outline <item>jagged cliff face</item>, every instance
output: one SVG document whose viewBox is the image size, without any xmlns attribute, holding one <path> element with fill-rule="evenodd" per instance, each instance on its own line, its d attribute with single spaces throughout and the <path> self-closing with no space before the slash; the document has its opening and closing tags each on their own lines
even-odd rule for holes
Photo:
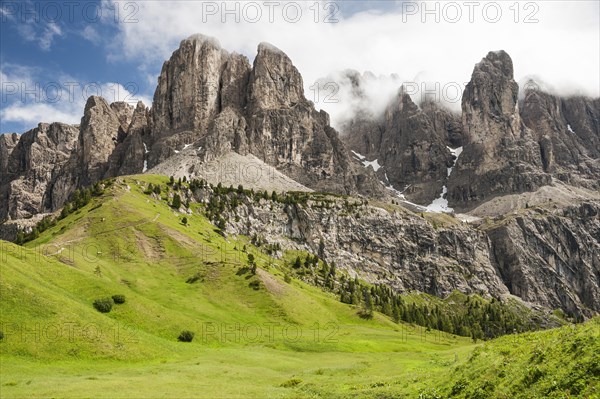
<svg viewBox="0 0 600 399">
<path fill-rule="evenodd" d="M 385 195 L 382 183 L 402 191 L 409 200 L 426 205 L 439 196 L 445 186 L 450 206 L 459 211 L 469 210 L 496 196 L 533 191 L 558 179 L 570 184 L 595 189 L 600 179 L 600 99 L 561 98 L 536 90 L 528 90 L 519 104 L 511 57 L 503 51 L 491 52 L 475 67 L 462 99 L 462 118 L 432 102 L 425 102 L 418 108 L 402 88 L 380 116 L 365 109 L 355 109 L 355 117 L 343 125 L 343 140 L 348 148 L 365 157 L 351 156 L 333 128 L 326 113 L 316 111 L 312 103 L 304 97 L 302 77 L 284 52 L 266 43 L 260 44 L 253 66 L 244 55 L 224 51 L 216 40 L 196 34 L 183 42 L 162 68 L 151 111 L 140 103 L 136 108 L 124 103 L 108 104 L 103 98 L 91 97 L 87 103 L 75 143 L 66 142 L 72 153 L 54 156 L 56 144 L 48 143 L 47 156 L 39 156 L 28 162 L 25 155 L 35 151 L 33 133 L 3 136 L 0 140 L 0 163 L 4 174 L 0 176 L 1 218 L 17 218 L 58 208 L 76 187 L 87 185 L 106 177 L 143 172 L 162 163 L 187 147 L 195 148 L 198 162 L 208 162 L 233 151 L 242 155 L 251 154 L 305 186 L 316 190 L 381 197 Z M 346 71 L 357 98 L 362 97 L 362 77 L 355 72 Z M 450 148 L 464 147 L 455 165 Z M 377 171 L 361 164 L 375 159 L 381 167 Z M 36 174 L 36 170 L 54 170 L 55 177 Z M 45 192 L 56 184 L 56 194 Z M 70 165 L 59 172 L 63 164 Z"/>
<path fill-rule="evenodd" d="M 447 176 L 447 169 L 452 163 L 452 157 L 446 145 L 444 137 L 440 137 L 434 128 L 429 117 L 414 104 L 409 95 L 401 89 L 397 97 L 386 110 L 384 116 L 384 132 L 382 136 L 380 153 L 383 164 L 387 166 L 386 172 L 389 182 L 396 187 L 402 188 L 409 187 L 404 192 L 407 197 L 419 203 L 427 203 L 439 196 Z"/>
<path fill-rule="evenodd" d="M 71 158 L 77 147 L 78 127 L 59 123 L 47 124 L 41 123 L 38 127 L 23 134 L 11 151 L 6 144 L 2 145 L 2 153 L 8 156 L 2 160 L 3 166 L 3 173 L 0 184 L 0 197 L 3 205 L 0 211 L 0 221 L 9 218 L 23 218 L 43 211 L 50 208 L 55 204 L 62 204 L 64 197 L 61 184 L 55 184 L 63 174 L 64 170 L 74 166 L 70 164 Z M 15 143 L 13 136 L 11 144 Z"/>
<path fill-rule="evenodd" d="M 512 60 L 504 51 L 489 53 L 474 69 L 471 81 L 466 87 L 462 101 L 463 115 L 464 151 L 458 161 L 449 183 L 449 202 L 460 209 L 468 209 L 493 197 L 506 194 L 534 191 L 542 186 L 551 185 L 554 177 L 567 183 L 588 188 L 597 188 L 600 178 L 598 156 L 598 143 L 600 139 L 598 101 L 579 97 L 561 98 L 536 90 L 526 90 L 524 101 L 518 104 L 518 86 L 513 78 Z M 581 133 L 575 133 L 569 121 L 579 126 Z"/>
<path fill-rule="evenodd" d="M 580 97 L 574 97 L 565 99 L 537 90 L 528 90 L 521 104 L 522 108 L 521 112 L 524 124 L 534 132 L 534 138 L 539 142 L 543 168 L 545 172 L 552 173 L 558 178 L 568 183 L 572 182 L 579 185 L 594 187 L 594 176 L 600 176 L 600 166 L 600 99 L 593 100 Z"/>
<path fill-rule="evenodd" d="M 383 189 L 371 173 L 362 169 L 349 155 L 334 129 L 330 127 L 328 115 L 324 112 L 317 112 L 313 104 L 304 97 L 302 77 L 285 53 L 269 44 L 261 43 L 252 67 L 243 55 L 227 53 L 212 39 L 197 35 L 184 40 L 168 62 L 164 64 L 154 98 L 152 113 L 151 139 L 153 144 L 148 157 L 150 167 L 157 165 L 187 145 L 202 149 L 199 155 L 203 160 L 211 160 L 232 151 L 242 154 L 252 154 L 307 187 L 347 194 L 356 193 L 378 196 L 383 195 Z"/>
<path fill-rule="evenodd" d="M 540 210 L 538 216 L 532 211 L 513 217 L 487 229 L 491 242 L 491 262 L 499 271 L 505 284 L 512 293 L 527 301 L 540 303 L 550 307 L 560 306 L 563 310 L 570 312 L 582 312 L 589 316 L 588 308 L 598 313 L 600 306 L 600 204 L 590 202 L 576 205 L 561 210 L 547 211 Z"/>
<path fill-rule="evenodd" d="M 549 207 L 524 210 L 518 215 L 485 220 L 475 224 L 468 224 L 452 219 L 430 221 L 397 207 L 390 206 L 385 208 L 353 201 L 349 205 L 340 200 L 331 202 L 315 200 L 306 205 L 292 204 L 287 205 L 262 201 L 242 203 L 228 219 L 227 231 L 234 234 L 255 235 L 263 237 L 270 243 L 280 243 L 283 248 L 308 250 L 346 270 L 352 275 L 356 274 L 370 282 L 388 284 L 400 291 L 416 290 L 443 297 L 455 290 L 500 298 L 515 295 L 528 302 L 550 309 L 559 308 L 571 313 L 589 316 L 600 309 L 600 204 L 596 202 L 584 202 L 562 209 Z M 198 192 L 198 199 L 206 200 L 206 193 Z"/>
<path fill-rule="evenodd" d="M 551 177 L 542 171 L 542 162 L 539 146 L 534 139 L 532 132 L 523 125 L 518 108 L 518 84 L 514 81 L 512 59 L 503 51 L 489 53 L 474 69 L 471 80 L 465 90 L 462 100 L 462 120 L 464 139 L 464 151 L 457 163 L 449 184 L 449 199 L 451 204 L 464 209 L 498 195 L 535 190 L 541 186 L 551 184 Z"/>
<path fill-rule="evenodd" d="M 401 86 L 397 94 L 388 105 L 381 115 L 375 115 L 372 111 L 359 106 L 354 110 L 355 116 L 342 125 L 342 139 L 350 149 L 364 157 L 364 161 L 376 161 L 381 167 L 376 173 L 383 183 L 403 192 L 406 197 L 414 202 L 427 204 L 440 195 L 448 177 L 447 168 L 452 166 L 453 159 L 450 151 L 447 147 L 455 148 L 461 146 L 462 134 L 459 116 L 431 102 L 426 102 L 419 108 Z M 353 92 L 357 101 L 362 98 L 363 77 L 354 71 L 345 71 L 346 75 L 353 85 Z"/>
<path fill-rule="evenodd" d="M 355 116 L 342 127 L 343 138 L 349 148 L 363 155 L 370 161 L 377 159 L 382 168 L 378 174 L 380 179 L 400 190 L 412 201 L 425 205 L 438 196 L 443 186 L 447 186 L 449 205 L 458 211 L 468 211 L 497 196 L 534 191 L 544 186 L 553 185 L 553 178 L 575 186 L 593 189 L 598 188 L 600 179 L 600 100 L 581 97 L 562 98 L 536 90 L 527 90 L 519 102 L 519 88 L 514 79 L 512 60 L 505 51 L 491 52 L 476 65 L 462 98 L 462 115 L 457 115 L 428 100 L 417 107 L 406 97 L 399 96 L 391 101 L 384 115 L 378 116 L 361 109 L 355 110 Z M 453 166 L 446 146 L 452 148 L 464 147 L 449 176 L 444 176 L 445 168 Z M 350 81 L 354 83 L 357 99 L 361 94 L 361 76 L 351 72 Z"/>
<path fill-rule="evenodd" d="M 108 170 L 107 158 L 114 150 L 117 144 L 119 132 L 123 130 L 121 119 L 125 125 L 131 118 L 132 108 L 127 105 L 119 108 L 109 105 L 103 98 L 94 96 L 87 101 L 80 127 L 79 143 L 81 151 L 80 162 L 83 173 L 81 183 L 84 185 L 89 185 L 103 178 Z"/>
<path fill-rule="evenodd" d="M 20 136 L 16 133 L 0 135 L 0 182 L 4 176 L 7 171 L 8 162 L 10 155 L 17 144 L 18 144 Z"/>
<path fill-rule="evenodd" d="M 20 136 L 14 135 L 0 136 L 0 161 L 2 165 L 2 174 L 0 178 L 0 196 L 2 200 L 0 210 L 0 220 L 25 218 L 40 213 L 51 212 L 61 208 L 76 188 L 89 185 L 103 178 L 120 174 L 141 173 L 143 158 L 143 147 L 141 137 L 147 124 L 147 109 L 141 102 L 134 111 L 133 107 L 121 102 L 109 104 L 101 97 L 92 96 L 87 101 L 83 117 L 80 125 L 69 125 L 60 123 L 42 124 Z"/>
<path fill-rule="evenodd" d="M 58 209 L 75 189 L 112 176 L 140 173 L 163 162 L 187 146 L 197 148 L 199 162 L 209 161 L 233 151 L 243 155 L 252 154 L 307 187 L 325 191 L 383 197 L 386 191 L 371 172 L 353 160 L 329 123 L 329 116 L 324 112 L 317 112 L 312 104 L 304 97 L 302 77 L 284 52 L 266 43 L 260 44 L 253 67 L 245 56 L 223 50 L 216 40 L 199 35 L 184 40 L 162 68 L 151 111 L 140 103 L 136 108 L 121 102 L 109 104 L 102 98 L 93 96 L 88 99 L 80 126 L 66 128 L 70 132 L 53 141 L 44 139 L 47 134 L 56 135 L 55 130 L 40 127 L 22 136 L 5 136 L 0 142 L 0 158 L 3 174 L 0 180 L 0 197 L 3 198 L 0 217 L 13 219 Z M 37 154 L 43 148 L 44 155 Z"/>
<path fill-rule="evenodd" d="M 164 63 L 153 99 L 153 133 L 157 138 L 167 135 L 172 132 L 186 130 L 197 131 L 201 134 L 207 134 L 209 122 L 220 112 L 221 102 L 221 92 L 220 87 L 221 77 L 230 56 L 214 39 L 197 36 L 181 42 L 179 49 L 174 52 L 170 60 Z"/>
<path fill-rule="evenodd" d="M 463 129 L 460 115 L 444 108 L 434 101 L 427 100 L 420 104 L 420 106 L 423 111 L 428 117 L 436 136 L 446 141 L 448 147 L 453 148 L 463 147 Z"/>
</svg>

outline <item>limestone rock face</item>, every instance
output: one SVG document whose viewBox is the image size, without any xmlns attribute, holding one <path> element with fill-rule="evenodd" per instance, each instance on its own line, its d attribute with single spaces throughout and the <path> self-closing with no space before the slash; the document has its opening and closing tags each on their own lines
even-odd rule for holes
<svg viewBox="0 0 600 399">
<path fill-rule="evenodd" d="M 247 103 L 247 96 L 246 89 L 248 85 L 252 69 L 247 57 L 236 53 L 232 53 L 226 62 L 225 67 L 221 75 L 220 110 L 224 110 L 229 107 L 239 110 L 244 109 Z"/>
<path fill-rule="evenodd" d="M 252 154 L 307 187 L 347 194 L 356 193 L 378 196 L 385 195 L 384 188 L 370 171 L 362 170 L 350 156 L 329 122 L 329 115 L 316 111 L 313 104 L 304 97 L 302 77 L 287 55 L 272 45 L 261 42 L 252 68 L 245 56 L 224 51 L 215 40 L 196 35 L 184 40 L 163 67 L 153 102 L 151 136 L 152 147 L 148 156 L 150 168 L 191 145 L 199 149 L 200 155 L 207 162 L 233 150 L 243 155 Z"/>
<path fill-rule="evenodd" d="M 489 53 L 480 63 L 475 66 L 470 82 L 466 86 L 462 101 L 463 113 L 463 129 L 468 143 L 481 143 L 487 140 L 496 140 L 507 137 L 514 138 L 520 136 L 520 119 L 517 108 L 518 92 L 518 85 L 513 78 L 513 62 L 507 53 L 503 51 Z"/>
<path fill-rule="evenodd" d="M 544 171 L 552 174 L 565 182 L 593 188 L 597 186 L 600 173 L 600 129 L 599 125 L 600 117 L 600 99 L 593 100 L 581 97 L 562 98 L 537 90 L 527 90 L 522 105 L 522 115 L 524 124 L 534 132 L 535 138 L 539 143 Z"/>
<path fill-rule="evenodd" d="M 301 102 L 305 102 L 302 77 L 286 54 L 277 48 L 267 43 L 261 43 L 258 47 L 258 51 L 250 78 L 250 84 L 248 93 L 250 102 L 255 109 L 262 110 L 290 108 Z"/>
<path fill-rule="evenodd" d="M 125 102 L 115 102 L 110 104 L 110 109 L 115 113 L 117 118 L 119 122 L 119 132 L 124 135 L 128 130 L 133 115 L 134 107 L 129 104 Z"/>
<path fill-rule="evenodd" d="M 4 177 L 4 175 L 7 171 L 8 162 L 10 155 L 12 151 L 18 143 L 20 137 L 17 133 L 8 134 L 0 135 L 0 182 Z"/>
<path fill-rule="evenodd" d="M 463 147 L 463 133 L 461 115 L 450 111 L 441 106 L 437 103 L 433 101 L 425 101 L 420 106 L 423 111 L 429 118 L 432 128 L 436 132 L 436 136 L 445 139 L 448 147 L 454 148 Z"/>
<path fill-rule="evenodd" d="M 534 89 L 525 90 L 523 101 L 518 102 L 518 87 L 513 78 L 512 60 L 504 51 L 489 53 L 474 69 L 471 81 L 466 87 L 462 102 L 463 114 L 464 150 L 450 179 L 449 186 L 450 203 L 459 209 L 469 209 L 496 196 L 508 194 L 534 191 L 543 186 L 551 185 L 555 178 L 572 185 L 594 189 L 600 185 L 600 163 L 599 159 L 600 125 L 599 99 L 594 100 L 581 97 L 562 98 Z M 573 126 L 577 126 L 579 133 Z"/>
<path fill-rule="evenodd" d="M 118 142 L 119 131 L 123 129 L 119 115 L 113 110 L 117 107 L 111 107 L 102 97 L 92 96 L 87 101 L 83 117 L 81 123 L 80 147 L 81 153 L 80 157 L 83 174 L 81 183 L 84 185 L 89 185 L 103 178 L 108 170 L 108 159 L 115 149 Z M 121 118 L 125 124 L 126 120 L 131 118 L 130 114 L 123 118 L 123 113 L 121 113 Z"/>
<path fill-rule="evenodd" d="M 20 136 L 16 135 L 0 135 L 0 160 L 2 164 L 2 176 L 0 176 L 0 196 L 2 200 L 0 208 L 0 220 L 25 218 L 40 213 L 52 212 L 61 208 L 75 189 L 88 186 L 104 178 L 124 174 L 141 173 L 145 154 L 142 137 L 148 133 L 149 111 L 143 104 L 139 103 L 136 109 L 126 103 L 120 102 L 109 104 L 101 97 L 92 96 L 88 99 L 83 117 L 80 125 L 68 125 L 60 123 L 42 124 Z"/>
<path fill-rule="evenodd" d="M 70 194 L 56 181 L 77 169 L 72 163 L 72 157 L 78 146 L 79 128 L 75 126 L 60 123 L 46 124 L 42 123 L 36 128 L 25 133 L 18 138 L 18 142 L 9 153 L 6 144 L 2 147 L 4 153 L 8 153 L 6 161 L 0 186 L 0 196 L 3 200 L 0 210 L 0 220 L 22 218 L 46 211 L 54 204 L 63 202 L 63 196 Z M 9 139 L 12 144 L 17 137 L 13 137 Z"/>
<path fill-rule="evenodd" d="M 16 218 L 59 209 L 76 188 L 87 186 L 107 177 L 144 172 L 193 145 L 201 160 L 210 161 L 233 151 L 242 155 L 251 154 L 308 187 L 347 194 L 356 193 L 379 197 L 385 196 L 385 190 L 371 171 L 366 170 L 352 159 L 329 123 L 329 116 L 324 112 L 318 112 L 304 96 L 302 78 L 290 59 L 280 50 L 266 43 L 260 43 L 253 67 L 245 56 L 223 50 L 215 39 L 195 34 L 184 41 L 162 68 L 151 110 L 140 103 L 135 107 L 122 102 L 109 103 L 101 97 L 93 96 L 88 99 L 79 127 L 41 126 L 21 136 L 7 135 L 0 138 L 0 162 L 2 166 L 0 219 Z M 60 129 L 69 133 L 59 140 L 45 140 L 46 132 L 55 138 Z"/>
<path fill-rule="evenodd" d="M 149 140 L 149 126 L 151 122 L 149 109 L 140 101 L 136 106 L 129 118 L 129 123 L 124 128 L 121 124 L 119 128 L 119 134 L 116 147 L 108 159 L 109 167 L 108 171 L 105 173 L 105 177 L 109 177 L 121 175 L 128 175 L 142 173 L 144 170 L 144 162 L 146 162 L 146 149 L 144 140 Z"/>
<path fill-rule="evenodd" d="M 597 159 L 600 158 L 600 98 L 591 99 L 584 97 L 572 97 L 561 99 L 562 107 L 562 111 L 566 121 L 571 128 L 568 132 L 574 132 L 587 151 L 588 157 Z"/>
<path fill-rule="evenodd" d="M 568 184 L 589 189 L 597 189 L 600 185 L 600 100 L 581 97 L 562 98 L 537 90 L 525 90 L 519 101 L 519 88 L 513 77 L 513 63 L 506 51 L 491 52 L 476 65 L 462 98 L 462 115 L 455 114 L 432 101 L 425 100 L 418 107 L 401 94 L 391 101 L 383 115 L 374 115 L 364 103 L 363 77 L 355 71 L 345 71 L 340 84 L 351 85 L 351 106 L 354 117 L 344 123 L 341 129 L 343 140 L 350 149 L 361 155 L 362 161 L 377 161 L 381 168 L 378 173 L 379 179 L 399 190 L 411 201 L 424 204 L 439 196 L 442 186 L 447 186 L 449 206 L 458 211 L 468 211 L 498 196 L 535 191 L 541 187 L 551 185 L 558 179 Z M 453 149 L 464 147 L 454 166 L 446 146 Z M 450 176 L 444 176 L 447 167 L 452 167 Z"/>
<path fill-rule="evenodd" d="M 385 117 L 384 134 L 382 138 L 380 153 L 384 165 L 390 165 L 386 170 L 389 181 L 396 187 L 408 187 L 405 193 L 410 199 L 420 203 L 427 203 L 439 196 L 447 176 L 447 168 L 452 165 L 452 157 L 443 138 L 439 136 L 433 127 L 430 118 L 413 103 L 409 95 L 401 89 L 397 97 L 386 110 Z"/>
<path fill-rule="evenodd" d="M 368 112 L 359 112 L 350 120 L 344 123 L 341 129 L 343 142 L 347 145 L 348 148 L 363 156 L 368 160 L 380 159 L 381 144 L 385 129 L 380 119 Z"/>
<path fill-rule="evenodd" d="M 541 186 L 551 184 L 551 176 L 545 173 L 538 143 L 534 138 L 534 133 L 522 123 L 518 107 L 518 84 L 514 81 L 512 59 L 503 51 L 489 53 L 474 69 L 471 80 L 466 87 L 462 100 L 462 121 L 464 149 L 457 163 L 449 182 L 449 197 L 450 203 L 460 209 L 467 208 L 498 195 L 535 190 Z"/>
<path fill-rule="evenodd" d="M 355 217 L 341 201 L 334 201 L 328 209 L 316 206 L 275 204 L 265 201 L 241 204 L 236 210 L 237 219 L 230 215 L 227 229 L 230 233 L 261 236 L 271 243 L 278 243 L 285 249 L 308 250 L 346 270 L 352 276 L 356 274 L 371 283 L 385 283 L 400 291 L 416 290 L 443 297 L 455 290 L 500 298 L 514 295 L 530 303 L 550 309 L 560 308 L 569 313 L 589 316 L 600 311 L 600 282 L 597 277 L 600 270 L 600 239 L 600 203 L 586 201 L 559 209 L 529 209 L 520 214 L 494 220 L 487 223 L 465 224 L 458 222 L 443 226 L 433 226 L 430 222 L 411 213 L 364 204 L 359 206 L 360 218 Z"/>
<path fill-rule="evenodd" d="M 218 42 L 214 39 L 199 35 L 195 35 L 181 42 L 180 46 L 164 64 L 158 80 L 158 85 L 154 95 L 152 115 L 153 119 L 153 132 L 158 138 L 174 131 L 191 130 L 206 134 L 210 121 L 220 110 L 220 91 L 221 75 L 229 56 L 227 52 L 221 48 Z"/>
<path fill-rule="evenodd" d="M 488 229 L 492 252 L 492 262 L 499 271 L 504 282 L 511 292 L 527 301 L 542 303 L 549 307 L 559 307 L 568 312 L 577 313 L 582 311 L 589 316 L 586 307 L 598 312 L 600 305 L 600 295 L 598 274 L 600 270 L 600 242 L 599 238 L 600 216 L 600 207 L 598 203 L 585 202 L 549 213 L 544 212 L 540 215 L 533 215 L 529 212 L 522 216 L 511 218 L 500 224 Z"/>
<path fill-rule="evenodd" d="M 398 94 L 388 105 L 383 115 L 375 116 L 366 110 L 359 110 L 356 117 L 343 126 L 343 139 L 350 149 L 363 156 L 365 161 L 377 160 L 381 168 L 378 172 L 378 176 L 383 182 L 403 191 L 405 196 L 413 202 L 422 203 L 429 203 L 435 198 L 439 197 L 447 178 L 447 168 L 452 165 L 452 156 L 449 150 L 452 114 L 448 111 L 435 110 L 433 105 L 428 106 L 429 114 L 417 106 L 401 87 Z"/>
</svg>

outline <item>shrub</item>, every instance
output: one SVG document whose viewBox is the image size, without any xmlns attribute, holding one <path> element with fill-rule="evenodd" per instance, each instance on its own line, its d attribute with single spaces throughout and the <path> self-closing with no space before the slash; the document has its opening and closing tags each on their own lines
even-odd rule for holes
<svg viewBox="0 0 600 399">
<path fill-rule="evenodd" d="M 186 283 L 191 284 L 192 284 L 200 280 L 201 282 L 202 278 L 202 277 L 200 273 L 196 273 L 194 276 L 190 277 L 186 280 Z"/>
<path fill-rule="evenodd" d="M 181 199 L 179 195 L 180 194 L 174 194 L 171 206 L 176 209 L 179 209 L 181 206 Z"/>
<path fill-rule="evenodd" d="M 281 384 L 281 387 L 287 388 L 294 387 L 302 383 L 302 380 L 297 378 L 293 378 L 289 380 L 288 380 Z"/>
<path fill-rule="evenodd" d="M 178 338 L 178 341 L 183 342 L 192 342 L 195 335 L 195 333 L 191 331 L 187 330 L 185 330 L 181 332 Z"/>
<path fill-rule="evenodd" d="M 110 298 L 99 298 L 101 299 L 96 299 L 93 303 L 94 308 L 100 312 L 103 313 L 107 313 L 111 311 L 113 304 L 113 300 Z"/>
<path fill-rule="evenodd" d="M 356 313 L 363 319 L 368 320 L 373 319 L 373 312 L 366 309 L 361 309 Z"/>
<path fill-rule="evenodd" d="M 533 366 L 533 367 L 527 369 L 527 372 L 523 380 L 524 385 L 529 386 L 536 383 L 538 381 L 543 377 L 545 373 L 537 366 Z"/>
<path fill-rule="evenodd" d="M 181 221 L 181 222 L 183 225 L 187 225 L 188 224 L 188 220 L 187 217 L 183 217 Z"/>
<path fill-rule="evenodd" d="M 292 280 L 291 276 L 287 273 L 284 276 L 284 281 L 289 284 Z"/>
<path fill-rule="evenodd" d="M 115 304 L 121 304 L 125 303 L 126 299 L 124 295 L 118 294 L 117 295 L 113 295 L 112 298 Z"/>
<path fill-rule="evenodd" d="M 451 395 L 454 396 L 459 394 L 464 391 L 467 386 L 468 386 L 468 382 L 466 379 L 462 378 L 455 382 L 455 383 L 452 388 Z"/>
<path fill-rule="evenodd" d="M 4 335 L 2 331 L 0 331 L 0 339 L 1 341 L 4 337 Z"/>
<path fill-rule="evenodd" d="M 260 288 L 260 282 L 256 280 L 253 281 L 249 283 L 249 287 L 250 287 L 255 290 L 259 290 Z"/>
</svg>

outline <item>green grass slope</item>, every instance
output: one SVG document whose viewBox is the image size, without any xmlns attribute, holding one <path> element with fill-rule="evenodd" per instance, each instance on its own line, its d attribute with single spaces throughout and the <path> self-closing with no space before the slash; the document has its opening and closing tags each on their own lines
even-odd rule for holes
<svg viewBox="0 0 600 399">
<path fill-rule="evenodd" d="M 293 398 L 315 397 L 336 398 L 437 397 L 432 395 L 449 395 L 464 378 L 470 383 L 456 394 L 471 398 L 503 354 L 501 348 L 509 338 L 516 339 L 506 371 L 512 382 L 527 367 L 525 349 L 536 340 L 543 341 L 555 331 L 504 338 L 494 343 L 474 345 L 467 339 L 392 321 L 378 312 L 370 321 L 358 317 L 356 308 L 342 303 L 333 295 L 297 280 L 284 282 L 285 260 L 266 257 L 243 237 L 223 237 L 198 211 L 187 215 L 188 225 L 181 223 L 182 216 L 162 201 L 141 193 L 148 182 L 164 183 L 164 176 L 136 176 L 116 180 L 102 195 L 60 221 L 23 247 L 0 241 L 0 398 L 70 397 L 143 398 L 166 397 L 258 397 Z M 92 307 L 94 300 L 118 294 L 126 297 L 124 304 L 115 304 L 109 313 L 100 313 Z M 521 386 L 494 381 L 494 392 L 528 392 Z M 577 394 L 594 393 L 594 380 L 583 378 L 576 383 L 585 385 Z M 577 327 L 576 337 L 588 337 L 598 323 Z M 255 255 L 259 267 L 255 275 L 248 269 L 248 252 Z M 193 342 L 177 342 L 183 329 L 196 333 Z M 557 365 L 536 380 L 540 386 L 559 371 Z M 576 357 L 561 372 L 576 372 Z M 590 344 L 583 349 L 587 357 L 596 348 Z M 552 392 L 570 392 L 563 387 Z M 486 368 L 486 355 L 492 363 Z"/>
<path fill-rule="evenodd" d="M 451 388 L 445 392 L 449 397 L 458 398 L 600 398 L 600 318 L 595 318 L 584 324 L 534 333 L 527 333 L 502 337 L 486 343 L 476 348 L 466 361 L 455 368 L 450 376 L 452 382 L 447 385 Z"/>
</svg>

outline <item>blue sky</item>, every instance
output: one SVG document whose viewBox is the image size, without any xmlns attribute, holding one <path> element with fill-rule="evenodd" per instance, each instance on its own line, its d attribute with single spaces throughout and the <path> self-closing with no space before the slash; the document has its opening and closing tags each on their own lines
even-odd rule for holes
<svg viewBox="0 0 600 399">
<path fill-rule="evenodd" d="M 445 82 L 467 83 L 474 64 L 490 50 L 505 49 L 513 56 L 517 78 L 538 77 L 560 94 L 580 93 L 598 95 L 599 47 L 599 10 L 597 1 L 553 2 L 537 2 L 537 9 L 529 9 L 523 1 L 516 10 L 510 10 L 508 2 L 502 2 L 502 19 L 493 23 L 479 10 L 473 13 L 473 21 L 468 20 L 463 2 L 457 2 L 462 14 L 460 21 L 449 21 L 454 10 L 446 7 L 444 2 L 362 1 L 281 2 L 277 7 L 269 9 L 265 2 L 224 2 L 180 1 L 121 1 L 105 0 L 72 2 L 56 1 L 2 1 L 0 9 L 0 76 L 1 86 L 0 133 L 22 132 L 34 127 L 41 121 L 79 123 L 87 94 L 101 94 L 109 100 L 143 101 L 150 104 L 161 66 L 181 40 L 193 33 L 202 33 L 216 37 L 227 50 L 241 52 L 252 61 L 258 42 L 268 41 L 285 50 L 304 76 L 307 98 L 313 82 L 347 68 L 383 76 L 398 74 L 401 82 Z M 372 88 L 374 98 L 385 98 L 397 90 L 399 81 L 384 79 Z M 335 117 L 347 111 L 342 100 L 339 104 L 322 105 Z M 525 23 L 527 15 L 533 15 L 536 23 Z M 301 17 L 295 18 L 299 9 Z"/>
</svg>

